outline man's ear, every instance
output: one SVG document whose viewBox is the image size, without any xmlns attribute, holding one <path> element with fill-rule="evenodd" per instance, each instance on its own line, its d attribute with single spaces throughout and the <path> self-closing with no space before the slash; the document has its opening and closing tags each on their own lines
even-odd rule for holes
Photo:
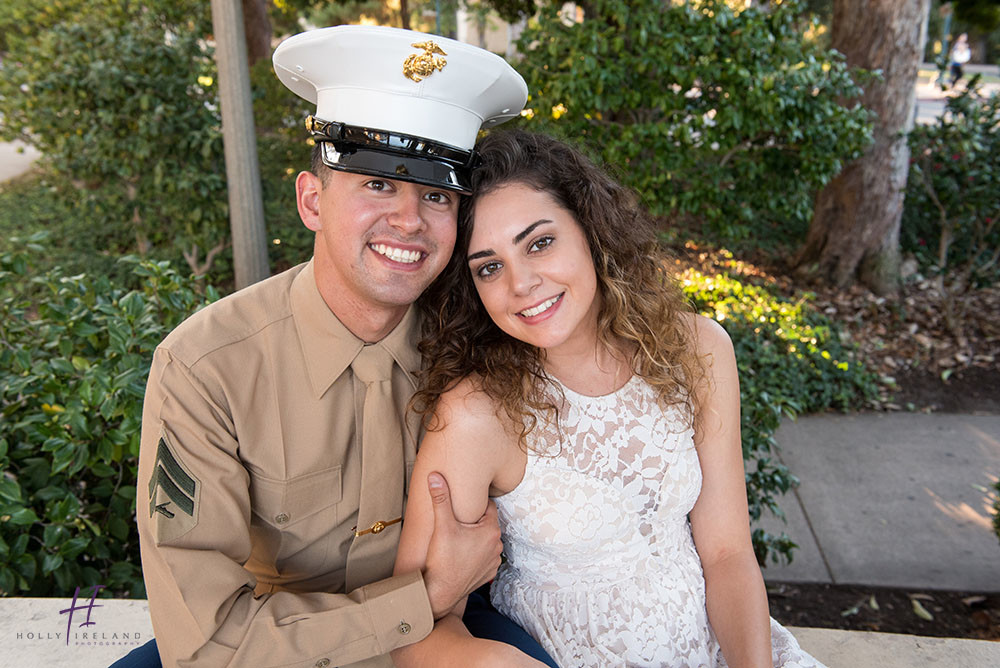
<svg viewBox="0 0 1000 668">
<path fill-rule="evenodd" d="M 321 231 L 322 227 L 320 216 L 320 197 L 323 185 L 321 179 L 316 175 L 308 171 L 304 171 L 299 173 L 296 179 L 296 200 L 298 212 L 303 223 L 307 228 L 315 232 Z"/>
</svg>

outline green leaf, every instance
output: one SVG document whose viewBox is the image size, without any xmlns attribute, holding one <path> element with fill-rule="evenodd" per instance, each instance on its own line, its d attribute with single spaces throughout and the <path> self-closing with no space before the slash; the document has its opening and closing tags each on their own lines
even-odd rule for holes
<svg viewBox="0 0 1000 668">
<path fill-rule="evenodd" d="M 61 545 L 67 539 L 69 534 L 65 527 L 58 525 L 47 525 L 43 532 L 43 543 L 46 548 L 55 548 Z"/>
<path fill-rule="evenodd" d="M 55 358 L 50 361 L 50 365 L 55 372 L 68 375 L 74 375 L 76 370 L 70 361 L 62 358 Z"/>
<path fill-rule="evenodd" d="M 124 562 L 116 562 L 109 569 L 109 575 L 113 583 L 123 583 L 128 582 L 136 571 L 136 567 L 131 564 Z"/>
<path fill-rule="evenodd" d="M 37 564 L 34 556 L 30 554 L 22 554 L 16 558 L 11 562 L 15 569 L 25 580 L 29 582 L 34 580 L 37 569 Z"/>
<path fill-rule="evenodd" d="M 45 554 L 42 558 L 41 570 L 43 575 L 49 575 L 63 564 L 63 557 L 58 554 Z"/>
<path fill-rule="evenodd" d="M 12 526 L 25 526 L 33 524 L 39 521 L 39 519 L 33 510 L 29 508 L 20 508 L 0 518 L 0 522 L 8 524 Z"/>
<path fill-rule="evenodd" d="M 19 503 L 23 501 L 21 489 L 17 481 L 6 475 L 0 478 L 0 500 L 15 503 Z"/>
<path fill-rule="evenodd" d="M 59 553 L 66 559 L 70 560 L 74 559 L 82 553 L 89 546 L 91 539 L 84 536 L 77 536 L 66 541 L 60 548 Z"/>
<path fill-rule="evenodd" d="M 129 526 L 122 518 L 113 515 L 108 521 L 108 530 L 112 536 L 121 541 L 125 541 L 128 537 L 130 530 Z"/>
</svg>

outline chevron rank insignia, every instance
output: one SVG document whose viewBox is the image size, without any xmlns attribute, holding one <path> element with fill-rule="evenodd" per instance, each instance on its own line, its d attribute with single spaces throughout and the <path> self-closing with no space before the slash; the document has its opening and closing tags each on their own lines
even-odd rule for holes
<svg viewBox="0 0 1000 668">
<path fill-rule="evenodd" d="M 171 450 L 165 438 L 161 436 L 158 444 L 154 468 L 149 483 L 149 511 L 157 544 L 169 542 L 185 534 L 197 525 L 201 485 L 197 478 L 179 462 Z"/>
</svg>

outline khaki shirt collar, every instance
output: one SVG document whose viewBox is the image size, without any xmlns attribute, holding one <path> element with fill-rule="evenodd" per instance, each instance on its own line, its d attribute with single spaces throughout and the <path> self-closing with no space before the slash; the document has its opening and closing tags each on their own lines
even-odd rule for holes
<svg viewBox="0 0 1000 668">
<path fill-rule="evenodd" d="M 312 388 L 317 399 L 321 397 L 352 362 L 365 343 L 350 332 L 333 313 L 323 299 L 316 285 L 313 262 L 311 260 L 294 279 L 290 291 L 291 306 L 301 349 L 305 358 Z M 376 345 L 382 345 L 406 373 L 412 384 L 416 386 L 414 375 L 420 368 L 420 356 L 416 349 L 419 332 L 418 319 L 415 307 L 411 305 L 398 325 Z"/>
</svg>

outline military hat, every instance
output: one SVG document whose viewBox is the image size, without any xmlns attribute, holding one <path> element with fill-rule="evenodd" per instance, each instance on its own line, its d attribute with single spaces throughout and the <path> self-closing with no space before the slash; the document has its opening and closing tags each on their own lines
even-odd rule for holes
<svg viewBox="0 0 1000 668">
<path fill-rule="evenodd" d="M 469 175 L 477 160 L 473 148 L 479 131 L 518 116 L 527 100 L 527 88 L 521 76 L 501 57 L 477 47 L 435 35 L 387 27 L 367 26 L 339 26 L 302 32 L 283 41 L 273 54 L 275 72 L 282 83 L 297 95 L 317 105 L 315 114 L 306 119 L 306 128 L 320 145 L 323 162 L 332 169 L 414 182 L 460 192 L 469 192 Z"/>
</svg>

